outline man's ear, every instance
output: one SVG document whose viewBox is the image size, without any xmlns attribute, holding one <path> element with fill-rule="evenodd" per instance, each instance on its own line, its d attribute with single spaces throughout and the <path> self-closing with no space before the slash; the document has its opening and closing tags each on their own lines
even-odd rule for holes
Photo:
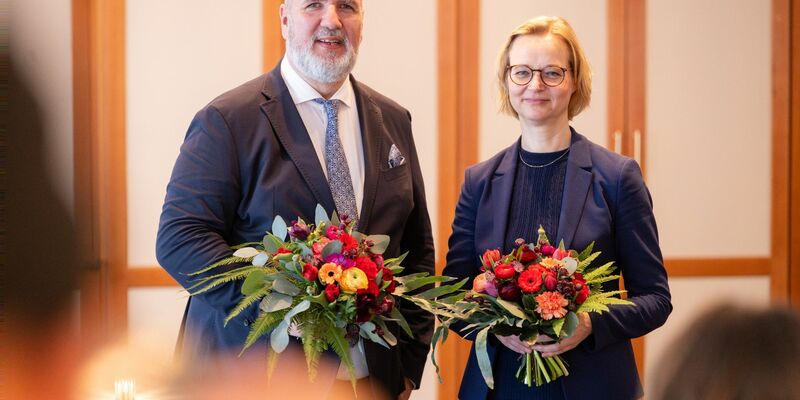
<svg viewBox="0 0 800 400">
<path fill-rule="evenodd" d="M 288 15 L 287 17 L 288 12 L 286 3 L 285 2 L 280 5 L 279 11 L 281 30 L 282 36 L 284 40 L 288 40 Z"/>
</svg>

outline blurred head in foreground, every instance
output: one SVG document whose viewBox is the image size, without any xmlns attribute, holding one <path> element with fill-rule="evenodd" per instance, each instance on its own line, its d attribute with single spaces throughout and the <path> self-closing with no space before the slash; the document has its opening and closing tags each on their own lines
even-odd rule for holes
<svg viewBox="0 0 800 400">
<path fill-rule="evenodd" d="M 672 350 L 661 365 L 660 380 L 656 385 L 655 399 L 676 399 L 689 400 L 700 399 L 775 400 L 800 398 L 800 316 L 796 311 L 780 308 L 757 309 L 731 305 L 721 305 L 713 308 L 699 317 L 690 325 L 691 329 L 684 334 L 671 346 Z"/>
</svg>

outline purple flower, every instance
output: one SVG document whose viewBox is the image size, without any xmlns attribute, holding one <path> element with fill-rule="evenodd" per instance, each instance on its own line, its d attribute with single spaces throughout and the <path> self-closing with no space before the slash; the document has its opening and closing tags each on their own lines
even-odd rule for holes
<svg viewBox="0 0 800 400">
<path fill-rule="evenodd" d="M 326 257 L 325 262 L 331 262 L 341 266 L 343 268 L 349 268 L 355 266 L 355 261 L 348 258 L 342 254 L 336 253 L 330 255 Z"/>
<path fill-rule="evenodd" d="M 305 223 L 301 222 L 292 221 L 291 225 L 288 232 L 290 237 L 303 241 L 308 237 L 310 233 L 310 229 Z"/>
</svg>

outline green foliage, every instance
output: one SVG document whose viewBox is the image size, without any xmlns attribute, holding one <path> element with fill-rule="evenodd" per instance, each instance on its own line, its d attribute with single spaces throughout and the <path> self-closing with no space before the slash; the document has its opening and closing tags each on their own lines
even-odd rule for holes
<svg viewBox="0 0 800 400">
<path fill-rule="evenodd" d="M 241 257 L 235 257 L 231 256 L 218 261 L 198 271 L 187 274 L 187 276 L 195 276 L 203 274 L 219 267 L 224 266 L 240 263 L 249 262 L 251 258 Z"/>
<path fill-rule="evenodd" d="M 270 292 L 270 287 L 262 287 L 261 289 L 247 296 L 241 300 L 238 304 L 228 315 L 224 320 L 224 324 L 227 325 L 229 321 L 236 317 L 243 311 L 249 307 L 253 304 L 259 301 Z"/>
<path fill-rule="evenodd" d="M 281 323 L 288 310 L 283 310 L 272 313 L 264 313 L 260 314 L 254 323 L 250 327 L 250 331 L 245 341 L 242 351 L 242 353 L 259 339 L 270 332 Z"/>
<path fill-rule="evenodd" d="M 587 282 L 591 282 L 595 278 L 603 277 L 614 272 L 615 269 L 613 261 L 611 261 L 599 267 L 585 273 L 584 278 Z"/>
<path fill-rule="evenodd" d="M 221 285 L 246 278 L 252 271 L 252 270 L 261 267 L 245 267 L 235 270 L 213 277 L 210 283 L 207 283 L 208 279 L 202 281 L 195 285 L 194 285 L 187 289 L 191 295 L 198 295 L 211 290 Z M 193 292 L 192 291 L 195 287 L 199 287 L 201 285 L 205 285 L 197 291 Z"/>
</svg>

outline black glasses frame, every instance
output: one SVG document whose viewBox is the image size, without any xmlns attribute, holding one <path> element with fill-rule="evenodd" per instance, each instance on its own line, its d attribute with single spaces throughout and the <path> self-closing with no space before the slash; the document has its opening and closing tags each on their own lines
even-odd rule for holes
<svg viewBox="0 0 800 400">
<path fill-rule="evenodd" d="M 510 65 L 506 68 L 506 72 L 509 76 L 510 80 L 515 84 L 520 86 L 524 86 L 528 85 L 532 81 L 534 77 L 536 72 L 539 72 L 539 78 L 542 83 L 546 86 L 551 87 L 556 87 L 562 84 L 566 77 L 566 73 L 569 69 L 564 67 L 556 66 L 548 66 L 541 69 L 535 69 L 523 64 L 517 64 L 515 65 Z M 542 74 L 544 70 L 550 68 L 556 68 L 561 70 L 563 75 L 561 80 L 557 83 L 553 84 L 548 84 L 544 79 Z M 523 67 L 527 69 L 531 72 L 530 79 L 523 83 L 517 82 L 510 74 L 511 69 L 517 67 Z"/>
</svg>

